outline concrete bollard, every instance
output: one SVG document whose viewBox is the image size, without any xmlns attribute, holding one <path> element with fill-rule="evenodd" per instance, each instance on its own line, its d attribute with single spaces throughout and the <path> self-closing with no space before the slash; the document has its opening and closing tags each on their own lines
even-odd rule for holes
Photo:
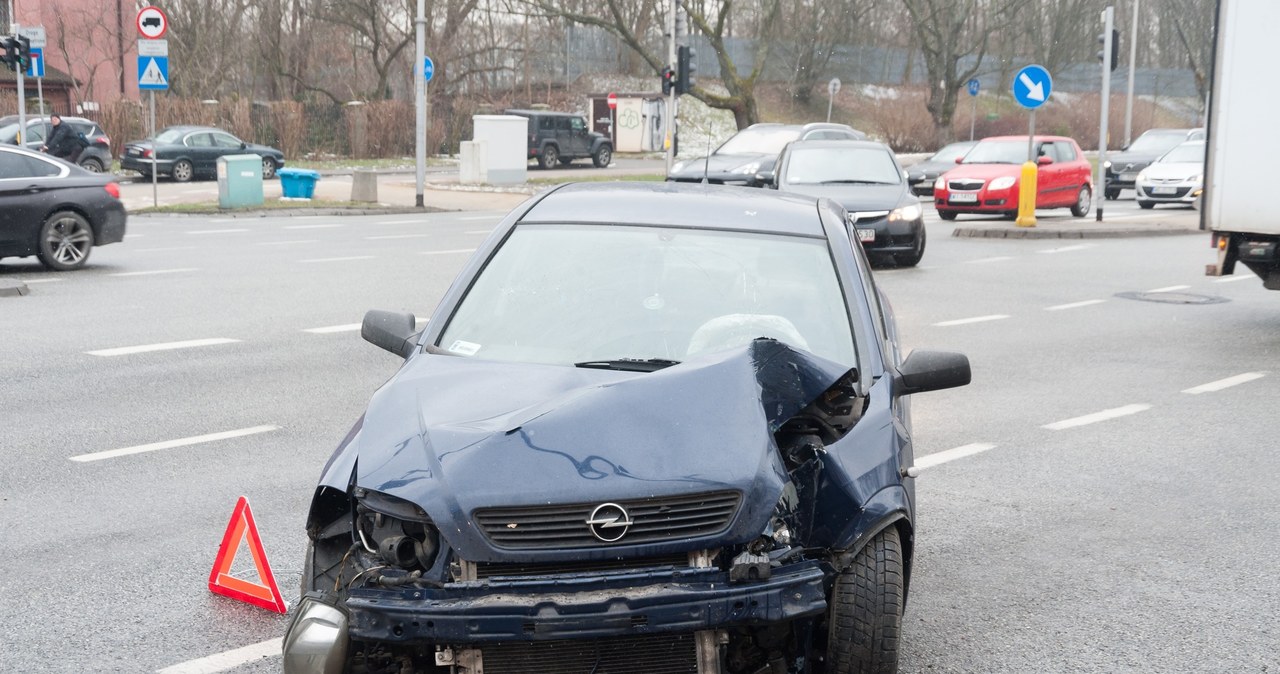
<svg viewBox="0 0 1280 674">
<path fill-rule="evenodd" d="M 378 176 L 377 171 L 358 169 L 353 174 L 351 202 L 378 202 L 377 180 Z"/>
</svg>

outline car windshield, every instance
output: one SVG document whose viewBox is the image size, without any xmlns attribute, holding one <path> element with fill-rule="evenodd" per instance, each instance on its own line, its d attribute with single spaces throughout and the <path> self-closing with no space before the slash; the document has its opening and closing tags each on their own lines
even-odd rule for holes
<svg viewBox="0 0 1280 674">
<path fill-rule="evenodd" d="M 799 128 L 793 127 L 765 127 L 763 128 L 750 128 L 740 131 L 715 150 L 714 154 L 721 155 L 760 154 L 768 154 L 775 155 L 781 152 L 786 144 L 797 139 L 800 132 Z"/>
<path fill-rule="evenodd" d="M 806 237 L 671 228 L 592 225 L 519 225 L 488 262 L 455 311 L 437 344 L 446 353 L 503 361 L 568 365 L 590 361 L 626 359 L 682 361 L 701 353 L 744 345 L 758 337 L 769 337 L 850 367 L 856 364 L 851 327 L 834 264 L 824 240 Z"/>
<path fill-rule="evenodd" d="M 1187 139 L 1187 134 L 1183 132 L 1164 132 L 1156 133 L 1148 132 L 1143 134 L 1130 145 L 1124 151 L 1141 154 L 1163 154 Z"/>
<path fill-rule="evenodd" d="M 978 142 L 964 158 L 963 164 L 1020 164 L 1028 161 L 1028 143 L 1026 139 L 1018 140 L 990 140 Z"/>
<path fill-rule="evenodd" d="M 1193 143 L 1185 143 L 1174 148 L 1158 160 L 1161 163 L 1203 163 L 1205 160 L 1205 144 L 1201 142 L 1195 142 Z"/>
<path fill-rule="evenodd" d="M 166 129 L 159 134 L 156 138 L 157 143 L 176 144 L 180 142 L 184 134 L 183 131 L 175 129 Z"/>
<path fill-rule="evenodd" d="M 954 163 L 956 158 L 965 156 L 977 143 L 962 142 L 960 143 L 955 143 L 945 146 L 928 159 L 931 162 L 937 162 Z"/>
<path fill-rule="evenodd" d="M 784 179 L 785 184 L 831 184 L 840 183 L 863 184 L 901 184 L 901 174 L 890 153 L 886 149 L 872 148 L 825 148 L 793 148 L 787 160 Z"/>
</svg>

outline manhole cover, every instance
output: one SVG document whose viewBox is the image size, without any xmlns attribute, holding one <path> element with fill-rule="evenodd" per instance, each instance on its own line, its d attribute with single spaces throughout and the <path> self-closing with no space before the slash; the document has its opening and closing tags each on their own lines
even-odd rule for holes
<svg viewBox="0 0 1280 674">
<path fill-rule="evenodd" d="M 1203 295 L 1185 292 L 1167 291 L 1165 292 L 1128 292 L 1118 293 L 1116 297 L 1135 300 L 1171 304 L 1191 304 L 1200 305 L 1222 303 L 1228 302 L 1227 297 Z"/>
</svg>

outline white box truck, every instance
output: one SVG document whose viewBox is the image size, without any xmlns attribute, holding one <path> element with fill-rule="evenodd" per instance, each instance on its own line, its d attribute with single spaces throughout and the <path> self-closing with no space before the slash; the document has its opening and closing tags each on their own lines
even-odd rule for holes
<svg viewBox="0 0 1280 674">
<path fill-rule="evenodd" d="M 1280 99 L 1276 78 L 1275 31 L 1280 24 L 1280 0 L 1219 0 L 1216 51 L 1210 99 L 1208 144 L 1201 228 L 1210 230 L 1219 261 L 1206 267 L 1206 273 L 1211 276 L 1232 275 L 1238 262 L 1260 277 L 1267 289 L 1280 290 L 1280 204 L 1277 200 L 1276 176 L 1268 165 L 1280 151 L 1275 128 Z"/>
</svg>

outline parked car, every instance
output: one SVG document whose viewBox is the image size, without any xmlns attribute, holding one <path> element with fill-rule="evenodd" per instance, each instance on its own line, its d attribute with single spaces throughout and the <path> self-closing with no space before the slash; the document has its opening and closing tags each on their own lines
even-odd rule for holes
<svg viewBox="0 0 1280 674">
<path fill-rule="evenodd" d="M 666 180 L 678 182 L 706 182 L 714 184 L 761 186 L 755 178 L 756 173 L 772 171 L 780 152 L 786 144 L 798 140 L 862 140 L 866 135 L 844 124 L 814 123 L 801 125 L 770 123 L 759 123 L 740 130 L 717 148 L 707 157 L 678 161 L 673 164 Z"/>
<path fill-rule="evenodd" d="M 125 145 L 121 158 L 121 168 L 137 172 L 149 178 L 154 167 L 158 175 L 168 175 L 178 182 L 186 182 L 198 177 L 215 177 L 217 158 L 228 155 L 255 154 L 261 157 L 263 178 L 271 180 L 285 163 L 284 155 L 279 149 L 245 142 L 220 128 L 199 126 L 172 126 L 163 130 L 152 140 L 131 141 Z"/>
<path fill-rule="evenodd" d="M 761 174 L 760 180 L 783 192 L 829 198 L 844 207 L 851 237 L 858 239 L 869 255 L 892 258 L 899 266 L 915 266 L 922 258 L 926 243 L 926 234 L 920 200 L 912 194 L 902 168 L 892 150 L 884 144 L 871 141 L 797 141 L 787 145 L 780 156 L 775 175 Z"/>
<path fill-rule="evenodd" d="M 934 191 L 934 184 L 939 176 L 951 169 L 955 168 L 957 161 L 963 158 L 972 147 L 976 145 L 978 141 L 962 141 L 946 145 L 926 160 L 908 167 L 908 182 L 913 193 L 919 196 L 932 196 Z"/>
<path fill-rule="evenodd" d="M 835 202 L 765 190 L 653 183 L 596 183 L 559 186 L 527 202 L 508 215 L 473 256 L 420 333 L 410 313 L 370 311 L 361 326 L 363 338 L 406 360 L 377 393 L 324 468 L 308 514 L 303 590 L 283 641 L 284 672 L 437 671 L 537 674 L 551 672 L 694 672 L 707 662 L 726 674 L 800 670 L 819 660 L 825 672 L 894 671 L 915 539 L 909 394 L 968 384 L 970 365 L 962 354 L 916 351 L 902 361 L 893 315 Z"/>
<path fill-rule="evenodd" d="M 1108 153 L 1107 160 L 1104 164 L 1106 183 L 1105 197 L 1112 200 L 1117 199 L 1123 189 L 1134 189 L 1137 175 L 1153 161 L 1181 143 L 1190 140 L 1205 140 L 1205 131 L 1202 127 L 1192 129 L 1151 129 L 1142 134 L 1128 146 L 1115 153 Z"/>
<path fill-rule="evenodd" d="M 613 144 L 605 135 L 590 131 L 584 117 L 575 114 L 532 110 L 507 110 L 505 114 L 526 117 L 529 121 L 527 159 L 536 159 L 540 168 L 545 169 L 554 168 L 557 164 L 568 165 L 576 159 L 590 158 L 597 168 L 605 168 L 612 162 Z"/>
<path fill-rule="evenodd" d="M 111 170 L 113 160 L 110 145 L 111 139 L 95 121 L 79 117 L 62 117 L 62 122 L 68 124 L 76 131 L 83 134 L 89 143 L 82 151 L 77 160 L 78 165 L 91 172 L 99 173 Z M 23 145 L 29 149 L 39 151 L 52 128 L 50 117 L 27 117 L 27 135 Z M 16 145 L 20 120 L 16 114 L 0 118 L 0 143 L 8 145 Z"/>
<path fill-rule="evenodd" d="M 993 215 L 1013 217 L 1017 215 L 1022 165 L 1028 161 L 1028 136 L 1004 136 L 984 139 L 974 146 L 958 165 L 934 182 L 934 205 L 943 220 L 953 220 L 961 213 Z M 1089 211 L 1093 195 L 1092 168 L 1073 139 L 1056 136 L 1035 136 L 1033 150 L 1038 161 L 1036 209 L 1069 208 L 1075 217 L 1084 217 Z"/>
<path fill-rule="evenodd" d="M 1195 206 L 1203 191 L 1203 179 L 1206 155 L 1206 143 L 1202 140 L 1184 142 L 1157 159 L 1137 175 L 1135 187 L 1137 203 L 1141 208 L 1150 209 L 1159 204 L 1178 204 Z"/>
<path fill-rule="evenodd" d="M 94 247 L 123 241 L 128 216 L 120 199 L 119 186 L 107 176 L 98 175 L 46 154 L 8 145 L 0 145 L 0 258 L 35 255 L 48 268 L 59 271 L 76 269 L 84 265 Z"/>
</svg>

